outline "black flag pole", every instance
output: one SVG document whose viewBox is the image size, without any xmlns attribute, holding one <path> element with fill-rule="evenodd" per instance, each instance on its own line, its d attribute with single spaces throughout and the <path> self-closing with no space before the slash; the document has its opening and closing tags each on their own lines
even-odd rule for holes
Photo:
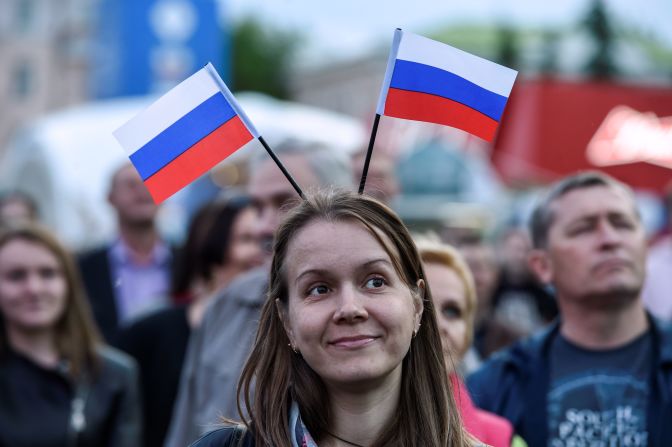
<svg viewBox="0 0 672 447">
<path fill-rule="evenodd" d="M 376 137 L 378 125 L 380 120 L 381 114 L 376 114 L 374 122 L 366 156 L 359 187 L 359 194 L 363 194 L 365 187 L 369 166 Z"/>
<path fill-rule="evenodd" d="M 258 139 L 271 157 L 276 164 L 299 195 L 303 200 L 305 197 L 301 189 L 287 170 L 263 138 L 262 136 L 259 136 Z"/>
</svg>

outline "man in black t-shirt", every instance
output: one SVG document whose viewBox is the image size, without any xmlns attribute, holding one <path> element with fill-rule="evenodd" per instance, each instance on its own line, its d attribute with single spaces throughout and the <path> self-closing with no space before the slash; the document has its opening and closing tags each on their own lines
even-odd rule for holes
<svg viewBox="0 0 672 447">
<path fill-rule="evenodd" d="M 556 447 L 585 446 L 607 447 L 672 445 L 672 327 L 663 325 L 646 314 L 640 298 L 645 269 L 646 239 L 632 191 L 625 185 L 604 174 L 589 172 L 569 177 L 554 185 L 534 211 L 530 226 L 534 248 L 530 257 L 530 265 L 541 281 L 554 287 L 561 317 L 555 325 L 495 357 L 468 380 L 476 405 L 508 418 L 529 445 Z"/>
</svg>

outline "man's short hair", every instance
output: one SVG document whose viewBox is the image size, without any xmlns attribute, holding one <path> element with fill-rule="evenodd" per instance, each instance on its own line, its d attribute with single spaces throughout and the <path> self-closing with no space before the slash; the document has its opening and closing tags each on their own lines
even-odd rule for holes
<svg viewBox="0 0 672 447">
<path fill-rule="evenodd" d="M 296 140 L 288 140 L 273 148 L 274 152 L 282 162 L 284 156 L 291 156 L 295 155 L 305 157 L 308 164 L 318 180 L 320 186 L 326 187 L 331 186 L 344 189 L 349 189 L 353 187 L 352 171 L 351 171 L 348 157 L 343 153 L 324 145 L 312 144 L 303 142 Z M 251 157 L 249 167 L 251 172 L 255 171 L 264 162 L 271 159 L 269 155 L 266 151 L 258 151 Z"/>
<path fill-rule="evenodd" d="M 22 190 L 10 190 L 6 191 L 0 192 L 0 208 L 12 202 L 19 202 L 23 204 L 29 212 L 29 216 L 31 220 L 36 220 L 39 216 L 39 211 L 37 203 L 33 196 Z"/>
<path fill-rule="evenodd" d="M 632 197 L 634 202 L 634 194 L 631 188 L 625 184 L 606 174 L 595 171 L 585 171 L 564 178 L 552 185 L 537 203 L 531 216 L 529 227 L 533 246 L 535 248 L 544 248 L 548 241 L 548 233 L 555 217 L 552 210 L 552 204 L 566 194 L 575 190 L 601 186 L 617 188 L 622 190 Z M 638 215 L 636 208 L 635 211 Z"/>
</svg>

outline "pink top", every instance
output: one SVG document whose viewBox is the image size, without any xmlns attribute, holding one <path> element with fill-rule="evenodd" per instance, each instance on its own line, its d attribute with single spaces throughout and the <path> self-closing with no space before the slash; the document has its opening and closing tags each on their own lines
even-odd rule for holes
<svg viewBox="0 0 672 447">
<path fill-rule="evenodd" d="M 476 408 L 466 388 L 461 380 L 454 374 L 450 376 L 453 387 L 454 397 L 458 406 L 464 424 L 468 432 L 482 442 L 493 447 L 510 447 L 513 435 L 513 427 L 509 421 L 495 414 Z"/>
</svg>

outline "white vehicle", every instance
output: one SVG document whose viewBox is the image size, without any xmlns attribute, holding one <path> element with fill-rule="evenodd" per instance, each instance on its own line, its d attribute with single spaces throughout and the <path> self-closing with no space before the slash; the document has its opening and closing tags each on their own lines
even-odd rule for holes
<svg viewBox="0 0 672 447">
<path fill-rule="evenodd" d="M 74 249 L 82 249 L 102 242 L 110 238 L 115 229 L 115 219 L 106 198 L 110 177 L 114 170 L 127 160 L 124 152 L 112 135 L 113 131 L 151 103 L 155 97 L 140 97 L 104 101 L 86 104 L 48 115 L 28 125 L 16 134 L 0 161 L 0 189 L 25 191 L 37 201 L 41 220 L 58 234 L 64 242 Z M 365 140 L 365 132 L 360 123 L 349 117 L 320 109 L 278 100 L 256 93 L 242 93 L 236 95 L 241 105 L 262 135 L 271 146 L 287 139 L 333 146 L 338 150 L 349 153 L 360 148 Z M 185 218 L 181 200 L 183 193 L 178 193 L 162 205 L 159 221 L 163 232 L 170 238 L 179 239 L 184 230 Z M 253 142 L 246 147 L 241 149 L 228 160 L 239 161 L 253 150 L 263 150 L 258 142 Z"/>
</svg>

